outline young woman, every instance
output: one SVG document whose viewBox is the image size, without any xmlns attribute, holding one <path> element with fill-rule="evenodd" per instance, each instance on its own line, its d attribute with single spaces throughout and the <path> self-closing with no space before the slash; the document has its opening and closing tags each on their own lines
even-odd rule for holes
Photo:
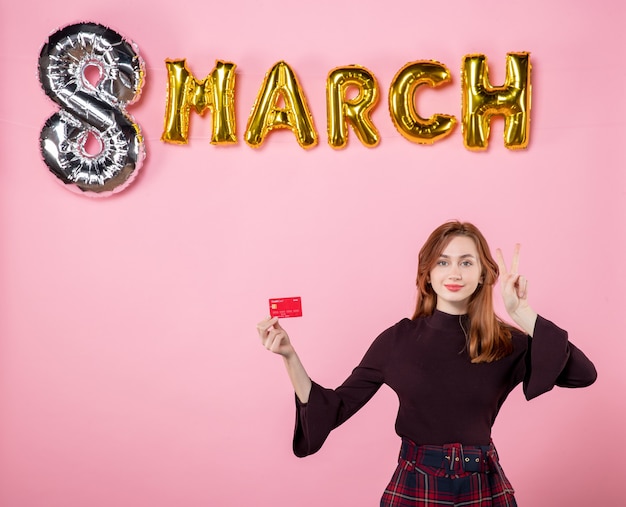
<svg viewBox="0 0 626 507">
<path fill-rule="evenodd" d="M 537 314 L 528 304 L 526 279 L 518 273 L 519 244 L 515 248 L 510 270 L 505 264 L 501 251 L 497 251 L 498 263 L 493 260 L 484 236 L 473 224 L 454 221 L 443 224 L 432 233 L 419 253 L 417 280 L 417 306 L 413 319 L 404 319 L 378 336 L 353 372 L 342 385 L 332 391 L 310 380 L 287 334 L 276 318 L 263 320 L 257 327 L 263 346 L 282 357 L 297 396 L 297 415 L 293 446 L 296 456 L 305 456 L 318 451 L 331 431 L 353 415 L 386 383 L 397 393 L 399 400 L 396 430 L 402 441 L 398 465 L 380 503 L 381 507 L 460 506 L 502 507 L 516 505 L 512 488 L 501 468 L 491 438 L 491 429 L 499 410 L 509 393 L 521 382 L 526 399 L 531 399 L 556 387 L 585 387 L 596 380 L 595 368 L 585 355 L 570 342 L 566 332 Z M 492 290 L 499 278 L 505 309 L 520 329 L 507 325 L 496 316 L 493 309 Z"/>
</svg>

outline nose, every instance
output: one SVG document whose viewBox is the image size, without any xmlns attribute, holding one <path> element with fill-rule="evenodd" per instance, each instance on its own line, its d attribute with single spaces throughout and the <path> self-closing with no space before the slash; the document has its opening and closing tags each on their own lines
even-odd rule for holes
<svg viewBox="0 0 626 507">
<path fill-rule="evenodd" d="M 457 267 L 459 266 L 453 266 L 450 272 L 450 275 L 449 275 L 451 279 L 457 280 L 461 279 L 461 273 L 459 268 Z"/>
</svg>

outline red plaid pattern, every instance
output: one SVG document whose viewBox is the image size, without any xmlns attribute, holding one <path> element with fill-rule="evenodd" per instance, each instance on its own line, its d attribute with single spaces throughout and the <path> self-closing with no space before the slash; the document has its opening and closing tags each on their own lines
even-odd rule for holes
<svg viewBox="0 0 626 507">
<path fill-rule="evenodd" d="M 428 507 L 437 506 L 460 507 L 517 507 L 513 489 L 501 468 L 496 451 L 493 445 L 481 447 L 452 444 L 444 446 L 419 446 L 404 438 L 397 469 L 384 493 L 380 503 L 380 507 Z"/>
</svg>

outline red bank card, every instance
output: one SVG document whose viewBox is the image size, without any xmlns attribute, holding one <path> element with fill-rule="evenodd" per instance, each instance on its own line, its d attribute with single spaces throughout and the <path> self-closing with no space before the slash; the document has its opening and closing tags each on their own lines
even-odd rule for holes
<svg viewBox="0 0 626 507">
<path fill-rule="evenodd" d="M 288 298 L 277 298 L 269 300 L 270 316 L 273 317 L 285 318 L 294 317 L 302 317 L 302 306 L 300 297 L 290 297 Z"/>
</svg>

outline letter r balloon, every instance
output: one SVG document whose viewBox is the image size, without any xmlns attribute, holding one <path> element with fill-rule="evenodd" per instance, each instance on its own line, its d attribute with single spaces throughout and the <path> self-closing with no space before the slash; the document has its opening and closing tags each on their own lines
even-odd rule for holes
<svg viewBox="0 0 626 507">
<path fill-rule="evenodd" d="M 375 76 L 366 68 L 354 65 L 333 69 L 329 74 L 327 81 L 327 100 L 328 142 L 331 147 L 338 149 L 345 147 L 347 143 L 348 123 L 351 124 L 359 140 L 367 147 L 375 147 L 379 142 L 379 134 L 369 115 L 378 102 L 379 90 Z M 351 88 L 357 89 L 358 93 L 353 99 L 347 95 Z"/>
</svg>

